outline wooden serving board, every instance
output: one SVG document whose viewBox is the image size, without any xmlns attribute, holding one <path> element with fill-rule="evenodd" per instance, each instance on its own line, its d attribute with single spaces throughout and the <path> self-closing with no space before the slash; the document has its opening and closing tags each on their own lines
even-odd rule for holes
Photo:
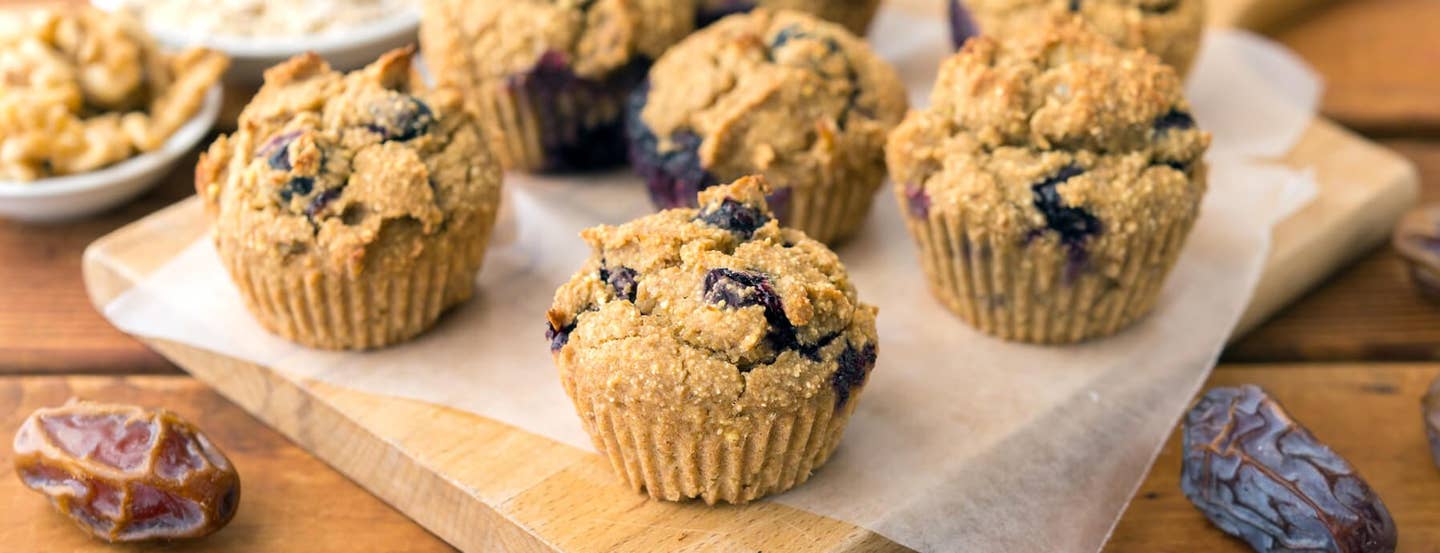
<svg viewBox="0 0 1440 553">
<path fill-rule="evenodd" d="M 742 507 L 654 502 L 617 483 L 600 456 L 486 418 L 427 403 L 363 393 L 306 379 L 293 379 L 268 368 L 162 340 L 146 340 L 150 346 L 456 547 L 466 551 L 650 552 L 655 551 L 904 551 L 903 547 L 865 529 L 794 508 L 763 501 Z M 1242 328 L 1253 326 L 1349 260 L 1384 241 L 1397 215 L 1414 202 L 1417 191 L 1416 171 L 1405 159 L 1318 118 L 1284 162 L 1315 170 L 1320 190 L 1318 199 L 1277 228 L 1272 256 Z M 165 263 L 202 234 L 207 226 L 197 200 L 188 199 L 98 240 L 87 249 L 84 259 L 85 281 L 94 305 L 99 309 Z"/>
</svg>

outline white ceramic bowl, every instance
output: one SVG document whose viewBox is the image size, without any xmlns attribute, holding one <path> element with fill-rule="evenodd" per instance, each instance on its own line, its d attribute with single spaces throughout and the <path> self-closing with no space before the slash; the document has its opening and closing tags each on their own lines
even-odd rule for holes
<svg viewBox="0 0 1440 553">
<path fill-rule="evenodd" d="M 389 50 L 416 43 L 420 15 L 414 10 L 406 10 L 392 16 L 366 24 L 311 36 L 289 37 L 259 37 L 208 35 L 195 33 L 180 29 L 147 26 L 147 30 L 165 47 L 175 49 L 198 45 L 204 46 L 223 52 L 231 58 L 231 65 L 224 78 L 227 84 L 254 87 L 262 83 L 264 70 L 296 55 L 308 51 L 320 54 L 337 70 L 349 70 L 362 67 Z M 121 0 L 90 0 L 93 5 L 105 11 L 116 11 L 122 8 Z"/>
<path fill-rule="evenodd" d="M 91 172 L 48 178 L 30 182 L 0 181 L 0 217 L 32 222 L 47 222 L 73 219 L 102 211 L 128 201 L 147 190 L 174 169 L 177 163 L 203 139 L 216 121 L 222 104 L 221 89 L 217 84 L 208 91 L 198 112 L 167 139 L 161 148 Z"/>
</svg>

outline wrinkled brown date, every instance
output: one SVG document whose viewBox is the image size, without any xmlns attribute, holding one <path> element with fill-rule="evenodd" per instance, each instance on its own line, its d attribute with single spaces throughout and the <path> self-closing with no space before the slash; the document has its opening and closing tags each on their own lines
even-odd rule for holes
<svg viewBox="0 0 1440 553">
<path fill-rule="evenodd" d="M 1259 387 L 1247 385 L 1238 388 L 1214 388 L 1197 401 L 1185 418 L 1183 430 L 1183 460 L 1181 486 L 1186 496 L 1219 528 L 1248 542 L 1255 550 L 1265 553 L 1318 552 L 1358 553 L 1393 552 L 1397 541 L 1396 527 L 1384 504 L 1344 459 L 1322 444 Z"/>
<path fill-rule="evenodd" d="M 1397 226 L 1393 238 L 1394 247 L 1408 265 L 1413 284 L 1421 295 L 1436 301 L 1440 301 L 1440 204 L 1418 209 L 1407 214 Z"/>
<path fill-rule="evenodd" d="M 48 496 L 54 506 L 96 537 L 112 542 L 201 537 L 217 530 L 230 521 L 237 511 L 240 493 L 239 476 L 229 461 L 198 429 L 171 412 L 119 405 L 105 405 L 74 400 L 61 407 L 40 409 L 29 416 L 18 431 L 14 442 L 16 471 L 25 485 Z"/>
<path fill-rule="evenodd" d="M 1422 401 L 1422 407 L 1425 427 L 1433 458 L 1437 466 L 1440 467 L 1440 377 L 1437 377 L 1431 384 L 1426 395 Z"/>
</svg>

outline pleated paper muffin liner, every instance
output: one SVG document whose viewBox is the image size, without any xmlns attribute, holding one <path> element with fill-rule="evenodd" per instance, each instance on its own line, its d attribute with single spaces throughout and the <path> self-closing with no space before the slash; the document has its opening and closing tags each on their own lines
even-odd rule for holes
<svg viewBox="0 0 1440 553">
<path fill-rule="evenodd" d="M 615 474 L 635 491 L 648 493 L 651 498 L 676 501 L 698 498 L 711 505 L 721 502 L 741 504 L 786 491 L 807 481 L 811 474 L 828 460 L 839 443 L 862 389 L 855 387 L 849 400 L 837 408 L 833 394 L 817 394 L 792 410 L 759 412 L 723 428 L 709 423 L 721 417 L 700 406 L 660 409 L 633 408 L 575 386 L 567 376 L 561 376 L 595 448 L 608 459 Z"/>
<path fill-rule="evenodd" d="M 228 239 L 217 239 L 217 249 L 250 313 L 269 331 L 301 345 L 329 350 L 378 348 L 408 340 L 431 328 L 446 309 L 467 300 L 473 293 L 473 280 L 481 264 L 491 225 L 485 222 L 477 232 L 452 227 L 439 236 L 427 237 L 423 250 L 400 271 L 358 271 L 325 269 L 296 262 L 287 266 L 264 252 L 251 252 Z"/>
<path fill-rule="evenodd" d="M 475 98 L 481 119 L 491 121 L 499 132 L 496 153 L 505 168 L 526 171 L 554 171 L 594 169 L 621 165 L 626 158 L 623 124 L 624 104 L 629 94 L 642 79 L 649 65 L 648 60 L 638 59 L 614 71 L 601 81 L 576 76 L 564 60 L 548 53 L 531 72 L 481 84 Z"/>
<path fill-rule="evenodd" d="M 1091 251 L 1083 253 L 1053 241 L 1034 240 L 1027 244 L 1012 237 L 991 234 L 983 221 L 969 221 L 957 214 L 931 212 L 925 217 L 906 216 L 907 226 L 918 247 L 923 270 L 931 291 L 943 305 L 981 332 L 1008 340 L 1035 343 L 1072 343 L 1114 334 L 1143 318 L 1155 305 L 1167 275 L 1174 266 L 1195 220 L 1194 213 L 1178 218 L 1150 233 L 1136 234 L 1124 241 L 1107 243 L 1107 251 L 1122 252 L 1123 260 L 1117 274 L 1105 274 L 1090 267 L 1090 261 L 1102 255 L 1093 241 L 1083 246 Z M 903 190 L 896 192 L 904 206 Z"/>
<path fill-rule="evenodd" d="M 856 179 L 837 178 L 836 174 L 828 172 L 819 176 L 820 181 L 806 186 L 799 186 L 779 189 L 773 202 L 773 208 L 779 215 L 783 225 L 802 230 L 810 237 L 827 244 L 836 244 L 854 235 L 865 222 L 879 184 L 860 182 Z"/>
</svg>

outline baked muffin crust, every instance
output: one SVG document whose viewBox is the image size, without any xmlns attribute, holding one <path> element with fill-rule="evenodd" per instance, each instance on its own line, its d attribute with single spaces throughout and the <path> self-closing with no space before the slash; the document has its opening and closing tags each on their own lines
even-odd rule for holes
<svg viewBox="0 0 1440 553">
<path fill-rule="evenodd" d="M 642 80 L 653 59 L 690 32 L 694 25 L 695 0 L 429 0 L 424 9 L 420 35 L 426 60 L 439 85 L 461 90 L 469 106 L 496 130 L 495 152 L 506 169 L 537 172 L 589 170 L 623 164 L 626 152 L 622 129 L 625 99 Z"/>
<path fill-rule="evenodd" d="M 890 137 L 886 156 L 911 232 L 919 242 L 931 286 L 941 301 L 975 326 L 1007 338 L 1046 342 L 1074 341 L 1114 332 L 1149 310 L 1196 217 L 1206 186 L 1204 155 L 1211 137 L 1196 127 L 1175 72 L 1141 49 L 1120 49 L 1090 30 L 1082 20 L 1068 17 L 1057 20 L 1039 32 L 1002 43 L 988 37 L 974 38 L 943 64 L 928 110 L 912 112 Z"/>
<path fill-rule="evenodd" d="M 653 199 L 660 208 L 693 205 L 697 189 L 756 173 L 763 174 L 777 191 L 770 204 L 785 224 L 799 228 L 825 243 L 852 233 L 858 227 L 884 177 L 883 146 L 887 133 L 902 117 L 908 103 L 897 73 L 862 41 L 840 27 L 799 12 L 758 9 L 748 14 L 733 16 L 692 35 L 661 58 L 650 73 L 649 85 L 632 97 L 629 128 L 632 160 L 650 183 Z M 820 195 L 856 199 L 850 205 L 821 207 Z"/>
<path fill-rule="evenodd" d="M 1084 18 L 1098 33 L 1124 48 L 1143 48 L 1154 54 L 1182 75 L 1187 73 L 1199 48 L 1205 17 L 1205 0 L 951 0 L 952 34 L 958 46 L 978 26 L 978 31 L 986 35 L 1009 38 L 1032 32 L 1045 25 L 1047 20 L 1061 14 L 1076 14 Z"/>
<path fill-rule="evenodd" d="M 693 29 L 694 0 L 427 0 L 425 7 L 430 24 L 420 29 L 427 56 L 435 59 L 450 58 L 450 63 L 433 64 L 439 84 L 461 87 L 530 71 L 546 54 L 563 56 L 580 78 L 600 79 L 638 57 L 654 60 Z"/>
<path fill-rule="evenodd" d="M 448 225 L 464 226 L 494 211 L 501 179 L 487 151 L 479 124 L 462 111 L 453 91 L 427 91 L 410 71 L 408 50 L 392 52 L 365 69 L 345 76 L 332 70 L 316 55 L 304 55 L 266 71 L 266 85 L 242 113 L 237 133 L 217 139 L 197 167 L 197 191 L 217 218 L 217 233 L 243 236 L 243 245 L 284 260 L 302 256 L 328 267 L 361 271 L 370 252 L 384 242 L 386 231 L 416 236 L 445 232 Z"/>
<path fill-rule="evenodd" d="M 617 227 L 603 226 L 586 230 L 582 235 L 596 252 L 575 277 L 559 289 L 548 319 L 553 329 L 574 328 L 558 350 L 609 379 L 630 369 L 647 371 L 653 363 L 624 361 L 639 352 L 625 342 L 658 340 L 667 344 L 664 349 L 641 352 L 674 369 L 688 366 L 680 361 L 706 359 L 700 367 L 726 368 L 721 380 L 739 384 L 744 374 L 809 374 L 797 380 L 813 395 L 826 376 L 823 362 L 835 360 L 846 347 L 861 349 L 874 344 L 874 308 L 860 303 L 837 256 L 825 246 L 792 229 L 783 229 L 765 211 L 763 180 L 749 176 L 731 185 L 712 188 L 704 192 L 705 209 L 671 209 Z M 668 376 L 684 380 L 684 370 L 664 372 Z"/>
<path fill-rule="evenodd" d="M 704 191 L 701 209 L 671 209 L 621 225 L 596 227 L 582 233 L 595 252 L 580 271 L 558 290 L 547 318 L 547 334 L 564 384 L 597 448 L 610 456 L 619 475 L 653 496 L 673 500 L 699 496 L 708 502 L 744 502 L 801 483 L 834 449 L 877 356 L 876 309 L 860 302 L 838 258 L 823 245 L 792 229 L 782 229 L 765 208 L 766 185 L 756 176 Z M 768 459 L 742 461 L 747 452 L 773 439 L 768 427 L 804 421 L 806 435 L 761 450 Z M 622 443 L 627 425 L 641 425 L 654 436 L 655 445 Z M 692 447 L 707 452 L 684 461 L 672 449 Z M 638 460 L 654 454 L 659 461 Z"/>
<path fill-rule="evenodd" d="M 975 39 L 943 65 L 928 110 L 913 112 L 892 136 L 889 151 L 893 177 L 909 197 L 925 199 L 907 203 L 910 211 L 943 212 L 989 221 L 991 231 L 1004 232 L 1018 240 L 1045 226 L 1046 211 L 1037 205 L 1035 184 L 1063 176 L 1053 187 L 1063 205 L 1087 210 L 1109 230 L 1100 236 L 1146 232 L 1147 221 L 1193 210 L 1205 188 L 1203 176 L 1203 156 L 1211 137 L 1195 127 L 1177 75 L 1140 51 L 1115 48 L 1071 19 L 1031 39 L 1002 44 L 986 37 Z"/>
<path fill-rule="evenodd" d="M 471 297 L 474 277 L 498 209 L 501 176 L 498 164 L 491 158 L 482 129 L 452 90 L 426 90 L 409 65 L 412 49 L 392 51 L 362 70 L 341 75 L 314 54 L 301 55 L 266 71 L 266 84 L 241 114 L 237 132 L 217 138 L 196 167 L 196 188 L 214 222 L 216 246 L 259 321 L 276 333 L 309 345 L 330 348 L 377 347 L 413 336 L 434 322 L 440 311 Z"/>
</svg>

